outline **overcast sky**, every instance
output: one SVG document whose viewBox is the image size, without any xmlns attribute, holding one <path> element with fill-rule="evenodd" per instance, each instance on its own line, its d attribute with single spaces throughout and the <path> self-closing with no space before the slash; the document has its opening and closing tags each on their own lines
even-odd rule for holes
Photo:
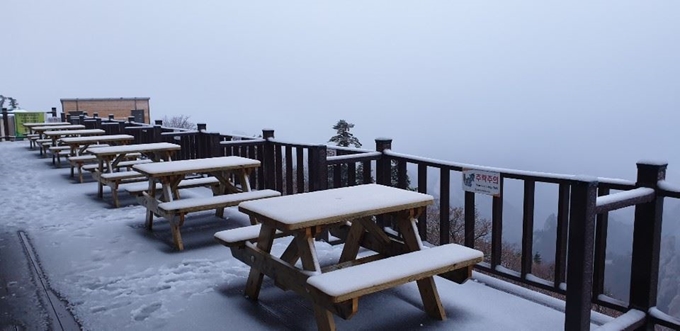
<svg viewBox="0 0 680 331">
<path fill-rule="evenodd" d="M 218 132 L 256 134 L 263 128 L 273 128 L 282 140 L 324 144 L 333 133 L 331 126 L 341 118 L 357 125 L 353 132 L 371 150 L 376 137 L 393 137 L 396 151 L 449 160 L 531 170 L 594 175 L 634 179 L 637 159 L 669 160 L 669 178 L 680 182 L 679 132 L 680 104 L 680 1 L 673 1 L 352 1 L 56 1 L 3 0 L 0 94 L 16 98 L 25 110 L 46 110 L 59 105 L 59 98 L 126 97 L 150 97 L 152 119 L 184 114 Z"/>
</svg>

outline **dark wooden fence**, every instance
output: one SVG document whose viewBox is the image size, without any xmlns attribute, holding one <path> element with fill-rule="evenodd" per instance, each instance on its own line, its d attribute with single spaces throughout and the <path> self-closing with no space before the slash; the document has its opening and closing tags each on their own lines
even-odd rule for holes
<svg viewBox="0 0 680 331">
<path fill-rule="evenodd" d="M 680 321 L 656 309 L 663 201 L 667 198 L 680 199 L 680 190 L 665 181 L 666 164 L 639 163 L 636 181 L 600 178 L 591 178 L 494 168 L 481 168 L 501 175 L 501 194 L 492 198 L 490 247 L 485 253 L 486 261 L 475 266 L 478 270 L 566 297 L 565 330 L 589 330 L 592 303 L 622 312 L 639 311 L 641 318 L 633 319 L 628 329 L 651 330 L 658 325 L 680 330 Z M 109 133 L 126 133 L 135 136 L 135 143 L 162 141 L 180 144 L 182 148 L 176 159 L 188 159 L 235 155 L 261 160 L 262 165 L 250 180 L 254 189 L 275 189 L 286 195 L 373 182 L 407 189 L 407 167 L 416 167 L 416 190 L 428 194 L 428 172 L 436 172 L 439 178 L 439 219 L 439 244 L 448 243 L 450 239 L 450 202 L 453 194 L 461 194 L 464 200 L 464 245 L 474 248 L 476 193 L 451 190 L 451 175 L 459 176 L 465 168 L 480 169 L 476 166 L 433 159 L 393 152 L 390 139 L 376 139 L 376 150 L 369 150 L 290 142 L 274 138 L 274 130 L 263 130 L 261 138 L 207 132 L 205 124 L 199 124 L 198 130 L 192 131 L 164 127 L 158 122 L 152 126 L 136 123 L 131 119 L 125 122 L 81 116 L 70 121 L 104 129 Z M 635 207 L 629 303 L 606 296 L 604 292 L 604 278 L 609 212 L 629 206 Z M 534 262 L 533 250 L 534 214 L 537 184 L 555 186 L 557 205 L 557 236 L 552 277 L 548 280 L 531 275 Z M 519 271 L 502 266 L 503 246 L 503 187 L 506 180 L 522 181 L 523 187 L 521 261 Z M 425 239 L 428 219 L 426 215 L 421 215 L 418 224 L 421 236 Z M 390 224 L 388 219 L 378 219 L 385 227 Z"/>
</svg>

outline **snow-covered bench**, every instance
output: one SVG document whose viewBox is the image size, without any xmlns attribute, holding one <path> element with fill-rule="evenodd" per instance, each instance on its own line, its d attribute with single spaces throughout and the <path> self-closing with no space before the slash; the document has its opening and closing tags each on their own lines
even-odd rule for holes
<svg viewBox="0 0 680 331">
<path fill-rule="evenodd" d="M 184 222 L 186 213 L 216 209 L 218 216 L 222 216 L 224 208 L 235 206 L 242 202 L 252 200 L 262 199 L 280 196 L 280 192 L 268 189 L 263 190 L 236 193 L 206 197 L 182 199 L 167 202 L 158 202 L 157 198 L 150 197 L 146 191 L 142 191 L 142 197 L 137 200 L 156 214 L 169 220 L 173 234 L 173 239 L 178 250 L 183 250 L 183 245 L 179 228 Z M 152 230 L 152 222 L 147 218 L 146 228 Z"/>
<path fill-rule="evenodd" d="M 219 180 L 214 177 L 197 177 L 199 178 L 183 179 L 178 185 L 178 189 L 182 189 L 199 187 L 206 186 L 212 188 L 219 185 Z M 146 182 L 142 183 L 127 184 L 120 188 L 126 190 L 130 194 L 134 196 L 141 196 L 143 192 L 147 191 L 149 186 L 150 185 Z M 156 190 L 160 191 L 162 188 L 162 183 L 156 183 Z"/>
<path fill-rule="evenodd" d="M 362 296 L 395 287 L 409 282 L 416 281 L 457 270 L 463 269 L 469 274 L 475 264 L 483 261 L 483 253 L 477 250 L 456 244 L 446 244 L 373 261 L 312 276 L 307 279 L 308 288 L 316 303 L 329 309 L 341 312 L 340 316 L 346 319 L 351 317 L 356 311 L 355 309 L 343 309 L 358 305 L 358 299 Z"/>
<path fill-rule="evenodd" d="M 92 174 L 93 177 L 99 181 L 103 185 L 108 186 L 111 190 L 113 201 L 116 208 L 120 207 L 120 205 L 118 197 L 118 193 L 120 185 L 126 183 L 145 181 L 146 177 L 142 174 L 135 171 L 127 171 L 108 173 L 101 173 L 95 170 Z"/>
<path fill-rule="evenodd" d="M 152 160 L 146 159 L 131 159 L 127 161 L 122 161 L 118 163 L 114 166 L 114 171 L 118 171 L 124 169 L 131 170 L 133 165 L 139 164 L 150 163 L 152 162 Z M 99 165 L 97 164 L 88 164 L 82 166 L 82 170 L 87 171 L 94 171 L 98 169 Z M 104 170 L 107 171 L 106 163 L 104 166 Z"/>
</svg>

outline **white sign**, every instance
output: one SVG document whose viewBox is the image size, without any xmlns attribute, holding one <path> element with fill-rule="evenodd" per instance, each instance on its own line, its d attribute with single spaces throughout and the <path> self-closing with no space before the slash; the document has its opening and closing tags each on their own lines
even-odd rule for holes
<svg viewBox="0 0 680 331">
<path fill-rule="evenodd" d="M 462 176 L 463 174 L 463 190 L 470 192 L 485 194 L 499 197 L 501 192 L 500 188 L 501 182 L 501 177 L 500 173 L 473 169 L 463 169 Z"/>
</svg>

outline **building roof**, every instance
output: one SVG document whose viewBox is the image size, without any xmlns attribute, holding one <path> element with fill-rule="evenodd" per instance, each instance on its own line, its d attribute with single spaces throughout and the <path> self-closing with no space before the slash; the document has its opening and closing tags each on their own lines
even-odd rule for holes
<svg viewBox="0 0 680 331">
<path fill-rule="evenodd" d="M 60 100 L 61 102 L 68 101 L 117 101 L 119 100 L 124 101 L 131 100 L 129 101 L 142 100 L 148 100 L 151 98 L 149 97 L 122 97 L 118 98 L 61 98 Z"/>
</svg>

